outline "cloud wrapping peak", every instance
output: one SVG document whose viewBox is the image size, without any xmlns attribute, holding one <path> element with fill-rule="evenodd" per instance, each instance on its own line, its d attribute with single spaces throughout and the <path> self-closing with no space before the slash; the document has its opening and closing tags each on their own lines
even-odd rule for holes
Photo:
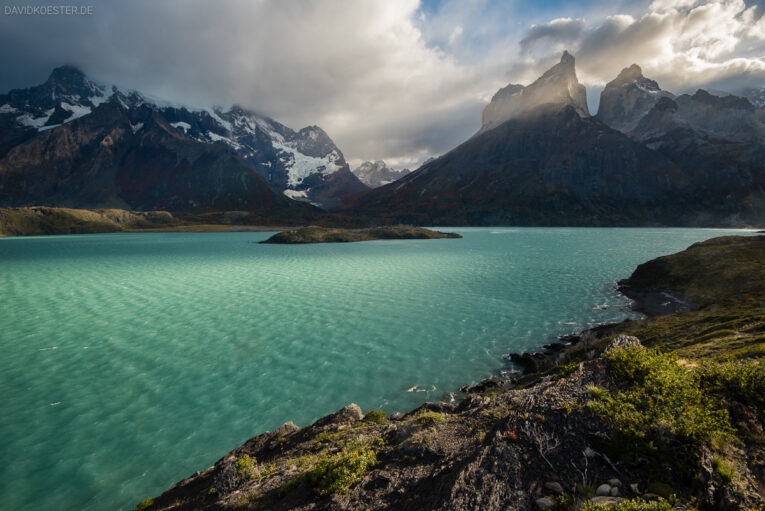
<svg viewBox="0 0 765 511">
<path fill-rule="evenodd" d="M 318 0 L 299 2 L 233 0 L 218 4 L 200 0 L 135 1 L 127 2 L 105 1 L 97 4 L 93 17 L 75 19 L 0 17 L 0 41 L 26 55 L 34 70 L 6 55 L 0 62 L 20 75 L 35 73 L 38 79 L 9 85 L 19 87 L 39 83 L 54 65 L 74 63 L 95 79 L 141 90 L 148 94 L 195 106 L 239 104 L 271 116 L 297 129 L 310 123 L 322 126 L 352 160 L 382 157 L 421 160 L 456 144 L 479 127 L 483 86 L 471 69 L 458 65 L 450 55 L 426 44 L 417 25 L 418 0 L 359 1 L 355 0 Z M 448 124 L 459 122 L 457 133 L 442 129 L 444 121 Z M 473 110 L 472 129 L 465 130 L 465 116 Z M 453 40 L 459 40 L 461 28 L 455 29 Z M 440 140 L 434 140 L 432 132 L 440 133 Z"/>
<path fill-rule="evenodd" d="M 749 6 L 742 0 L 656 0 L 651 4 L 648 12 L 636 19 L 631 16 L 611 15 L 598 25 L 583 29 L 575 41 L 566 35 L 561 35 L 556 41 L 565 42 L 576 54 L 581 80 L 589 85 L 601 86 L 615 76 L 621 68 L 633 63 L 641 65 L 646 75 L 657 80 L 663 88 L 682 92 L 704 87 L 734 91 L 746 86 L 765 86 L 765 20 L 762 9 L 756 5 Z M 532 27 L 524 40 L 541 31 L 543 27 Z M 552 34 L 558 23 L 551 22 L 545 26 Z"/>
<path fill-rule="evenodd" d="M 540 25 L 533 25 L 529 30 L 525 36 L 520 42 L 520 46 L 523 53 L 527 52 L 532 48 L 541 42 L 547 40 L 554 43 L 558 47 L 577 41 L 586 27 L 584 20 L 567 18 L 559 18 L 553 20 L 546 24 Z"/>
<path fill-rule="evenodd" d="M 589 88 L 588 97 L 597 99 L 597 90 L 626 66 L 637 63 L 664 88 L 675 91 L 706 87 L 734 90 L 742 86 L 765 86 L 765 22 L 762 5 L 736 0 L 654 0 L 650 6 L 594 0 L 580 4 L 561 4 L 553 16 L 549 7 L 499 0 L 390 0 L 230 1 L 178 0 L 104 0 L 95 4 L 92 17 L 0 16 L 0 46 L 14 50 L 0 53 L 0 91 L 41 83 L 53 67 L 66 63 L 77 65 L 94 79 L 140 90 L 150 95 L 194 106 L 238 104 L 270 116 L 294 128 L 317 123 L 337 142 L 351 164 L 380 158 L 397 167 L 414 167 L 426 158 L 447 151 L 479 130 L 482 110 L 495 91 L 509 82 L 529 84 L 558 60 L 564 47 L 576 55 L 578 76 Z M 47 0 L 29 0 L 25 3 L 47 5 Z M 614 9 L 608 17 L 601 14 L 608 6 Z"/>
</svg>

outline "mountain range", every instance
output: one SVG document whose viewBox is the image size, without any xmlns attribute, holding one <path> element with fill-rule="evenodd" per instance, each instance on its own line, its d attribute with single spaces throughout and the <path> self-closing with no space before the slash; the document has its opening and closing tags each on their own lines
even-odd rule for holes
<svg viewBox="0 0 765 511">
<path fill-rule="evenodd" d="M 191 109 L 154 100 L 138 92 L 94 82 L 73 66 L 57 67 L 44 84 L 0 95 L 0 207 L 34 205 L 169 211 L 186 215 L 234 210 L 251 212 L 263 222 L 337 222 L 367 225 L 406 223 L 425 225 L 619 225 L 736 226 L 765 224 L 765 115 L 762 88 L 743 91 L 744 96 L 719 96 L 703 90 L 679 96 L 663 90 L 635 64 L 625 69 L 602 90 L 598 114 L 589 113 L 586 88 L 578 81 L 574 57 L 565 51 L 560 61 L 529 86 L 510 84 L 498 91 L 483 111 L 482 125 L 474 136 L 439 158 L 429 160 L 414 172 L 391 170 L 383 161 L 365 162 L 352 172 L 340 150 L 322 129 L 314 125 L 295 131 L 267 117 L 237 106 L 227 109 Z"/>
<path fill-rule="evenodd" d="M 464 143 L 397 182 L 373 190 L 357 198 L 349 209 L 358 215 L 378 221 L 441 225 L 640 225 L 719 226 L 762 225 L 765 221 L 765 135 L 761 113 L 747 99 L 734 96 L 718 97 L 701 90 L 692 95 L 675 96 L 663 90 L 636 65 L 626 68 L 602 91 L 599 112 L 593 117 L 588 111 L 585 88 L 577 80 L 574 57 L 565 51 L 560 61 L 529 86 L 510 84 L 497 92 L 484 111 L 481 129 Z"/>
<path fill-rule="evenodd" d="M 308 203 L 328 209 L 342 205 L 344 197 L 368 189 L 351 172 L 341 151 L 318 125 L 295 131 L 269 118 L 236 106 L 226 111 L 219 109 L 188 109 L 153 100 L 139 93 L 93 82 L 77 69 L 66 65 L 55 69 L 44 84 L 26 89 L 13 90 L 0 97 L 0 203 L 6 206 L 40 205 L 82 207 L 115 207 L 140 210 L 164 209 L 176 212 L 198 212 L 242 209 L 280 216 L 303 215 L 314 209 Z"/>
<path fill-rule="evenodd" d="M 387 166 L 386 162 L 382 160 L 366 161 L 351 171 L 366 185 L 371 188 L 376 188 L 393 182 L 411 173 L 410 169 L 406 168 L 399 170 L 395 170 Z"/>
</svg>

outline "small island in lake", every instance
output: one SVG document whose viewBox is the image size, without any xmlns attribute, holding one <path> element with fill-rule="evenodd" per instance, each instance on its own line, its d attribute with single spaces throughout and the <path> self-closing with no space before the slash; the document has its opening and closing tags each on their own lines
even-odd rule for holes
<svg viewBox="0 0 765 511">
<path fill-rule="evenodd" d="M 312 226 L 280 232 L 261 242 L 267 244 L 295 244 L 318 243 L 356 242 L 389 239 L 424 239 L 463 238 L 458 233 L 445 233 L 420 227 L 399 225 L 365 229 L 337 229 Z"/>
</svg>

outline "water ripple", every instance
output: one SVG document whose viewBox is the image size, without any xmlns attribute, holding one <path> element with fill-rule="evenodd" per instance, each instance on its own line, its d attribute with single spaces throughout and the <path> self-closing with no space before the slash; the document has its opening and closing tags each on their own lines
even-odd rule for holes
<svg viewBox="0 0 765 511">
<path fill-rule="evenodd" d="M 462 385 L 492 375 L 501 367 L 503 353 L 534 348 L 561 334 L 601 322 L 624 318 L 624 303 L 612 285 L 642 261 L 719 234 L 715 231 L 644 229 L 459 229 L 465 239 L 300 246 L 253 245 L 268 234 L 257 233 L 91 235 L 0 240 L 0 393 L 0 436 L 5 440 L 0 456 L 0 478 L 7 486 L 2 505 L 19 510 L 131 508 L 139 500 L 204 467 L 253 434 L 292 420 L 303 425 L 348 403 L 400 412 L 427 400 L 441 399 Z"/>
</svg>

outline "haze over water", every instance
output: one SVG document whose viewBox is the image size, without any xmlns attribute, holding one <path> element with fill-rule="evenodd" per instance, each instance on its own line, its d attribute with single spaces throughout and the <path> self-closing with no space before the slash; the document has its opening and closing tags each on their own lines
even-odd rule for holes
<svg viewBox="0 0 765 511">
<path fill-rule="evenodd" d="M 131 508 L 139 501 L 208 466 L 249 437 L 291 420 L 302 426 L 351 402 L 392 412 L 407 410 L 427 400 L 439 400 L 462 385 L 494 375 L 504 365 L 503 354 L 536 348 L 560 334 L 627 317 L 626 301 L 615 292 L 614 281 L 628 276 L 637 264 L 708 238 L 738 231 L 671 229 L 461 228 L 462 240 L 417 240 L 295 246 L 253 244 L 271 233 L 153 233 L 0 239 L 0 439 L 0 479 L 3 483 L 3 509 L 34 510 Z"/>
</svg>

